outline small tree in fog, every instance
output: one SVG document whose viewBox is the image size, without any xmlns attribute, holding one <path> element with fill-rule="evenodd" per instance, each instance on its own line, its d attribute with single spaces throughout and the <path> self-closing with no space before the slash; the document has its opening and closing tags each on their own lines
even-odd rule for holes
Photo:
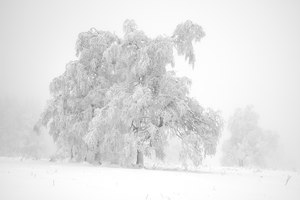
<svg viewBox="0 0 300 200">
<path fill-rule="evenodd" d="M 223 149 L 223 155 L 222 163 L 225 165 L 252 166 L 266 167 L 270 159 L 276 156 L 277 149 L 278 143 L 278 136 L 270 131 L 266 131 L 260 128 L 258 124 L 258 120 L 259 118 L 258 114 L 254 112 L 253 107 L 249 106 L 244 109 L 237 109 L 234 114 L 229 120 L 228 128 L 231 134 L 230 138 L 224 142 Z"/>
<path fill-rule="evenodd" d="M 34 106 L 24 103 L 26 101 L 10 97 L 2 97 L 1 95 L 0 100 L 0 156 L 29 156 L 37 158 L 42 156 L 44 150 L 41 144 L 41 137 L 33 132 L 32 127 L 35 123 L 39 113 L 38 109 Z"/>
<path fill-rule="evenodd" d="M 123 26 L 124 32 L 123 39 L 108 31 L 99 31 L 93 28 L 86 32 L 80 33 L 76 45 L 76 53 L 78 59 L 67 64 L 65 72 L 53 80 L 50 86 L 50 90 L 52 97 L 39 122 L 36 127 L 37 131 L 41 125 L 49 126 L 49 132 L 53 137 L 59 147 L 61 154 L 78 160 L 87 159 L 94 161 L 109 161 L 114 163 L 125 164 L 136 162 L 143 165 L 143 155 L 149 155 L 153 153 L 160 158 L 164 158 L 164 147 L 169 136 L 181 138 L 184 155 L 192 160 L 197 164 L 201 163 L 203 156 L 215 153 L 216 145 L 220 135 L 221 121 L 218 113 L 210 109 L 203 109 L 196 100 L 189 97 L 189 88 L 192 82 L 186 77 L 177 77 L 173 71 L 167 71 L 167 65 L 174 66 L 173 50 L 176 49 L 179 55 L 183 55 L 193 67 L 195 60 L 193 42 L 199 42 L 204 35 L 202 28 L 198 25 L 188 21 L 177 26 L 172 36 L 159 36 L 153 39 L 146 36 L 143 31 L 139 30 L 133 20 L 126 20 Z"/>
</svg>

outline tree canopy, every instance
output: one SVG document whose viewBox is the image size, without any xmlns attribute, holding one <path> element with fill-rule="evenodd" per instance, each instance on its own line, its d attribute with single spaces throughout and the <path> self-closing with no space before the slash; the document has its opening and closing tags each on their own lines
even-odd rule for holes
<svg viewBox="0 0 300 200">
<path fill-rule="evenodd" d="M 174 71 L 166 69 L 168 65 L 174 67 L 174 50 L 181 55 L 194 67 L 195 59 L 193 44 L 200 41 L 205 35 L 201 26 L 189 21 L 179 24 L 176 28 L 172 36 L 159 36 L 150 39 L 143 31 L 139 30 L 134 20 L 126 20 L 123 25 L 124 36 L 122 38 L 108 31 L 100 31 L 94 28 L 79 34 L 76 44 L 76 55 L 78 59 L 68 63 L 63 74 L 53 79 L 50 85 L 51 98 L 36 127 L 36 131 L 42 126 L 47 126 L 51 135 L 59 148 L 59 154 L 76 160 L 107 161 L 124 165 L 135 162 L 137 154 L 149 155 L 154 152 L 157 157 L 164 159 L 164 148 L 169 137 L 177 137 L 181 140 L 185 158 L 192 160 L 194 164 L 198 165 L 206 155 L 211 155 L 215 153 L 222 125 L 222 121 L 219 113 L 211 109 L 205 109 L 194 99 L 189 96 L 191 80 L 186 77 L 177 77 Z"/>
<path fill-rule="evenodd" d="M 224 143 L 223 148 L 224 156 L 222 160 L 223 164 L 228 165 L 250 166 L 267 167 L 271 163 L 275 160 L 278 153 L 278 136 L 273 132 L 264 130 L 258 125 L 259 115 L 254 111 L 252 106 L 248 106 L 243 109 L 240 108 L 236 110 L 233 116 L 229 120 L 228 128 L 231 134 L 230 138 Z"/>
</svg>

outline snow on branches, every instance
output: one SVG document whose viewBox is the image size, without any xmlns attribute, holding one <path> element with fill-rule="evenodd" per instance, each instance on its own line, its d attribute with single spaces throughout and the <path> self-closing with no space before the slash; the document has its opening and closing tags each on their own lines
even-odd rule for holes
<svg viewBox="0 0 300 200">
<path fill-rule="evenodd" d="M 194 164 L 200 164 L 204 156 L 214 154 L 220 134 L 222 123 L 219 113 L 212 110 L 202 108 L 196 100 L 189 97 L 191 81 L 185 77 L 180 78 L 176 76 L 175 72 L 166 70 L 167 65 L 174 65 L 174 57 L 173 50 L 176 49 L 179 55 L 184 55 L 188 62 L 194 66 L 195 62 L 195 56 L 193 48 L 193 42 L 198 42 L 205 34 L 200 26 L 189 21 L 178 25 L 172 37 L 160 36 L 150 40 L 137 26 L 133 20 L 126 20 L 123 25 L 124 35 L 123 39 L 108 31 L 99 31 L 94 28 L 79 34 L 76 44 L 76 54 L 78 59 L 67 64 L 65 72 L 61 76 L 54 78 L 50 85 L 52 99 L 42 115 L 39 125 L 49 126 L 50 133 L 62 151 L 74 159 L 102 162 L 107 161 L 120 164 L 129 164 L 135 162 L 142 164 L 141 156 L 150 155 L 153 151 L 158 158 L 164 159 L 164 148 L 169 137 L 178 137 L 182 142 L 185 158 L 193 160 Z"/>
</svg>

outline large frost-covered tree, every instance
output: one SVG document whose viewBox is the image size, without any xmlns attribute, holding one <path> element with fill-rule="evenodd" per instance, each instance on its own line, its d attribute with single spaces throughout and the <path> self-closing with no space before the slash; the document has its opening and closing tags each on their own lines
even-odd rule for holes
<svg viewBox="0 0 300 200">
<path fill-rule="evenodd" d="M 240 108 L 236 110 L 233 116 L 229 120 L 228 128 L 231 134 L 230 138 L 224 143 L 223 147 L 223 151 L 224 155 L 222 161 L 224 165 L 250 166 L 267 167 L 273 167 L 269 165 L 274 163 L 274 161 L 276 158 L 278 163 L 278 136 L 274 133 L 270 131 L 266 131 L 261 128 L 258 123 L 259 115 L 254 111 L 252 106 L 248 106 L 243 109 Z"/>
<path fill-rule="evenodd" d="M 182 142 L 183 155 L 198 165 L 206 155 L 211 155 L 215 153 L 222 123 L 219 114 L 211 109 L 203 109 L 196 100 L 189 97 L 189 89 L 191 82 L 187 77 L 177 77 L 173 70 L 167 70 L 167 66 L 174 66 L 174 55 L 173 50 L 177 50 L 178 54 L 183 56 L 194 67 L 195 59 L 193 44 L 200 41 L 204 34 L 202 28 L 198 25 L 188 21 L 178 25 L 172 36 L 159 36 L 155 38 L 149 38 L 144 32 L 139 29 L 133 20 L 126 20 L 123 26 L 124 34 L 122 38 L 108 31 L 100 31 L 93 28 L 88 31 L 79 34 L 76 44 L 76 55 L 78 59 L 67 64 L 65 72 L 58 77 L 54 78 L 50 85 L 50 91 L 52 96 L 36 127 L 36 131 L 42 126 L 49 126 L 49 132 L 53 137 L 59 148 L 60 154 L 79 160 L 100 161 L 107 161 L 124 165 L 135 162 L 143 166 L 143 156 L 154 154 L 159 158 L 164 159 L 164 148 L 169 137 L 178 137 Z"/>
</svg>

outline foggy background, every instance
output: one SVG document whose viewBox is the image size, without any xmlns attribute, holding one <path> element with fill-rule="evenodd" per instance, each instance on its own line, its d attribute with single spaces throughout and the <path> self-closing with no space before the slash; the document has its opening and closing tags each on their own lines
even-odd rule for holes
<svg viewBox="0 0 300 200">
<path fill-rule="evenodd" d="M 194 71 L 185 63 L 183 58 L 178 58 L 176 68 L 179 74 L 188 76 L 193 80 L 192 93 L 203 106 L 207 106 L 220 110 L 225 120 L 233 114 L 235 109 L 250 104 L 254 106 L 255 110 L 260 116 L 260 124 L 262 128 L 273 130 L 278 134 L 283 145 L 289 166 L 293 168 L 300 166 L 300 122 L 300 36 L 300 2 L 295 0 L 253 1 L 205 1 L 193 0 L 178 1 L 174 0 L 166 1 L 159 0 L 145 1 L 46 1 L 40 0 L 30 1 L 0 0 L 0 101 L 0 130 L 1 146 L 10 145 L 5 141 L 6 135 L 21 137 L 23 131 L 29 134 L 31 125 L 37 120 L 49 97 L 49 84 L 52 79 L 64 72 L 66 63 L 75 59 L 75 43 L 79 33 L 94 27 L 100 30 L 109 30 L 122 36 L 122 25 L 125 19 L 134 19 L 141 30 L 151 37 L 161 34 L 171 35 L 177 24 L 189 19 L 202 26 L 206 35 L 200 43 L 195 46 L 196 62 Z M 223 132 L 223 138 L 228 137 L 225 121 L 225 128 Z"/>
</svg>

